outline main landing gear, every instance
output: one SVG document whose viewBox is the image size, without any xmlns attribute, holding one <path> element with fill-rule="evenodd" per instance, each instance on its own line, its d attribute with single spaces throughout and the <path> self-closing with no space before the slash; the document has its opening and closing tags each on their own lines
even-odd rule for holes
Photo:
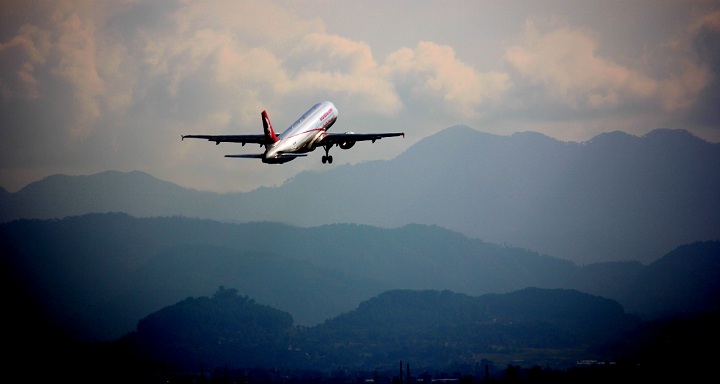
<svg viewBox="0 0 720 384">
<path fill-rule="evenodd" d="M 322 156 L 322 160 L 321 158 L 323 164 L 327 163 L 331 164 L 333 162 L 333 158 L 330 154 L 329 156 L 329 151 L 332 146 L 330 145 L 329 145 L 324 146 L 324 147 L 326 154 Z"/>
</svg>

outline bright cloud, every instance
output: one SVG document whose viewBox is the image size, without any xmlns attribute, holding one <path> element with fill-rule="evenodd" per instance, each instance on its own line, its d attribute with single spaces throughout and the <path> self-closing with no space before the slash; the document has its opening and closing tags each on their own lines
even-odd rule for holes
<svg viewBox="0 0 720 384">
<path fill-rule="evenodd" d="M 575 109 L 602 109 L 616 107 L 622 103 L 634 98 L 647 99 L 657 92 L 658 83 L 639 72 L 626 68 L 598 55 L 596 42 L 583 31 L 566 28 L 559 28 L 542 34 L 531 20 L 527 23 L 522 43 L 509 48 L 505 56 L 506 62 L 523 77 L 535 84 L 542 85 L 550 98 Z"/>
<path fill-rule="evenodd" d="M 438 45 L 431 42 L 420 42 L 415 49 L 405 48 L 399 50 L 388 57 L 384 66 L 384 71 L 400 85 L 405 84 L 410 88 L 412 95 L 435 99 L 453 113 L 460 113 L 467 117 L 475 117 L 483 104 L 494 102 L 502 98 L 509 85 L 509 75 L 500 72 L 480 73 L 471 66 L 457 59 L 452 47 Z"/>
<path fill-rule="evenodd" d="M 292 50 L 284 62 L 288 66 L 288 70 L 294 74 L 289 80 L 284 91 L 289 94 L 305 91 L 322 98 L 322 95 L 331 95 L 341 104 L 353 104 L 358 105 L 357 111 L 390 115 L 397 113 L 401 106 L 401 102 L 391 82 L 383 76 L 378 65 L 375 61 L 370 48 L 367 44 L 350 40 L 339 36 L 323 34 L 311 34 L 302 38 L 297 47 Z"/>
<path fill-rule="evenodd" d="M 649 75 L 649 68 L 633 68 L 621 65 L 599 54 L 599 42 L 586 30 L 560 27 L 543 32 L 532 21 L 528 21 L 520 44 L 512 46 L 507 50 L 505 61 L 524 80 L 541 87 L 550 99 L 571 110 L 612 111 L 627 105 L 654 105 L 668 114 L 690 108 L 701 91 L 707 87 L 712 77 L 706 67 L 695 60 L 675 44 L 675 55 L 664 57 L 663 63 L 673 67 L 669 76 L 662 77 Z M 686 47 L 687 42 L 678 45 Z"/>
</svg>

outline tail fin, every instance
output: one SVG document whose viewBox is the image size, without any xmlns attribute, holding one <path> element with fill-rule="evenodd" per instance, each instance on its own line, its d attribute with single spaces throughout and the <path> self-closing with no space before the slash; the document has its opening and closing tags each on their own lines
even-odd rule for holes
<svg viewBox="0 0 720 384">
<path fill-rule="evenodd" d="M 271 123 L 268 115 L 266 111 L 264 109 L 261 114 L 265 136 L 274 142 L 276 142 L 279 140 L 276 135 Z"/>
</svg>

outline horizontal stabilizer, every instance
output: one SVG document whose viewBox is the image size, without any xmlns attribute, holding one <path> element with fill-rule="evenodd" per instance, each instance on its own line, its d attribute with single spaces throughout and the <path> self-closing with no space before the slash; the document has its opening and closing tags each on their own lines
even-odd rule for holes
<svg viewBox="0 0 720 384">
<path fill-rule="evenodd" d="M 293 160 L 298 157 L 304 157 L 308 155 L 304 154 L 282 154 L 276 157 L 267 158 L 262 154 L 247 154 L 243 155 L 225 155 L 225 157 L 234 158 L 253 158 L 258 159 L 256 158 L 262 159 L 262 163 L 275 164 L 282 164 Z"/>
<path fill-rule="evenodd" d="M 232 158 L 262 158 L 263 156 L 263 154 L 246 154 L 244 155 L 240 154 L 238 155 L 225 155 L 225 157 Z"/>
<path fill-rule="evenodd" d="M 240 154 L 236 155 L 225 155 L 225 157 L 232 158 L 263 158 L 264 154 Z M 282 159 L 293 159 L 297 157 L 304 157 L 308 155 L 306 154 L 282 154 L 278 156 L 277 157 L 277 158 Z"/>
</svg>

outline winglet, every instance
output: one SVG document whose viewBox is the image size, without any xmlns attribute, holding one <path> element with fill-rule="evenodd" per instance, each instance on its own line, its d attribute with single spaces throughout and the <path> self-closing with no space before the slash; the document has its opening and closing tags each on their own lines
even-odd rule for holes
<svg viewBox="0 0 720 384">
<path fill-rule="evenodd" d="M 276 135 L 271 123 L 268 115 L 266 111 L 264 109 L 261 114 L 265 136 L 273 142 L 277 142 L 279 140 Z"/>
</svg>

